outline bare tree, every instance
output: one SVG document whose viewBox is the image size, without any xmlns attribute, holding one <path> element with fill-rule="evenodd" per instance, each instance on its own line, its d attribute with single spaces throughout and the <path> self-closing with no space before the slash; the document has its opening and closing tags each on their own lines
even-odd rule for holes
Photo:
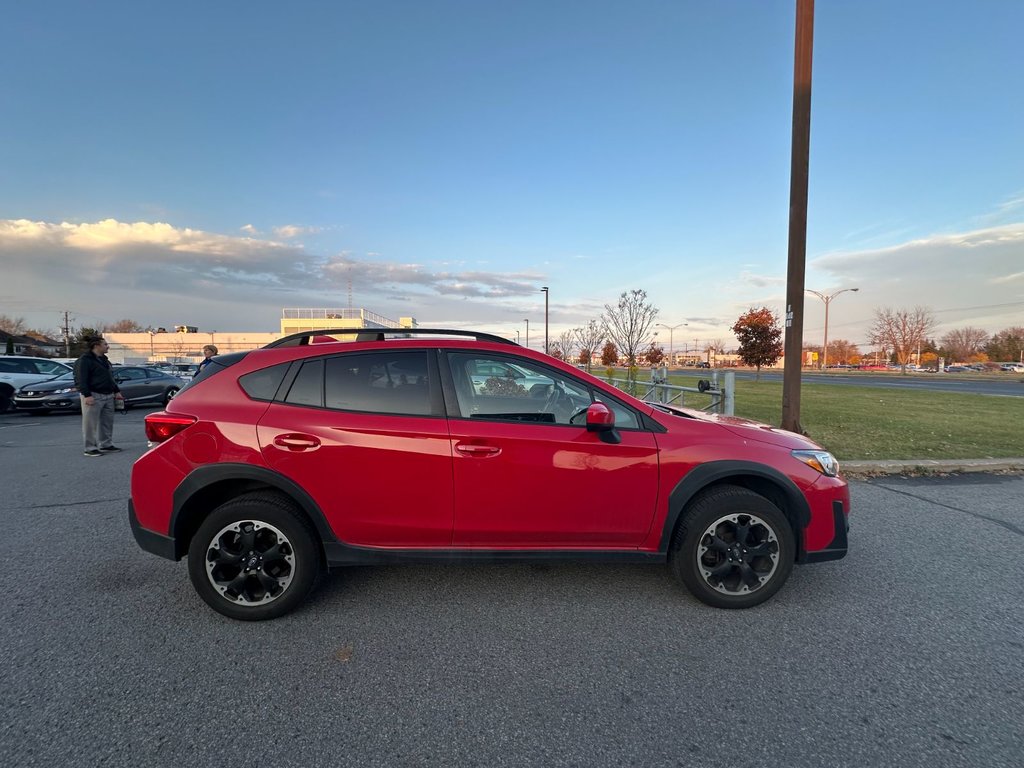
<svg viewBox="0 0 1024 768">
<path fill-rule="evenodd" d="M 27 329 L 24 317 L 18 317 L 16 318 L 0 314 L 0 330 L 14 336 L 19 336 L 24 334 Z"/>
<path fill-rule="evenodd" d="M 608 335 L 621 354 L 625 356 L 626 365 L 631 369 L 637 364 L 639 350 L 653 341 L 653 335 L 650 331 L 659 310 L 648 302 L 646 293 L 642 288 L 621 293 L 616 307 L 606 304 L 602 320 L 606 327 Z"/>
<path fill-rule="evenodd" d="M 581 352 L 587 351 L 585 363 L 587 372 L 591 371 L 593 359 L 599 355 L 607 334 L 604 325 L 593 319 L 584 327 L 573 329 Z"/>
<path fill-rule="evenodd" d="M 106 325 L 102 328 L 105 332 L 118 333 L 133 333 L 142 332 L 147 329 L 132 319 L 125 318 Z"/>
<path fill-rule="evenodd" d="M 562 354 L 562 359 L 568 361 L 573 357 L 576 340 L 576 336 L 574 330 L 567 330 L 560 334 L 556 343 Z"/>
<path fill-rule="evenodd" d="M 725 353 L 724 341 L 720 338 L 715 340 L 711 344 L 711 352 L 713 356 L 713 360 L 711 362 L 712 366 L 717 366 L 717 356 Z"/>
<path fill-rule="evenodd" d="M 966 327 L 947 332 L 940 341 L 942 347 L 952 361 L 968 362 L 976 355 L 981 352 L 988 341 L 988 334 L 984 330 L 972 327 Z"/>
<path fill-rule="evenodd" d="M 884 350 L 892 349 L 897 363 L 901 366 L 901 372 L 905 374 L 907 364 L 918 347 L 923 344 L 927 336 L 937 325 L 937 321 L 928 308 L 918 306 L 911 310 L 894 310 L 887 307 L 876 310 L 873 324 L 870 333 L 870 340 Z"/>
</svg>

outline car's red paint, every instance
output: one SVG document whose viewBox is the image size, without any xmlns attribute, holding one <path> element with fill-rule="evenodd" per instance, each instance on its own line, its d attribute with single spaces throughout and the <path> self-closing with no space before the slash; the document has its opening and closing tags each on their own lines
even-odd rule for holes
<svg viewBox="0 0 1024 768">
<path fill-rule="evenodd" d="M 166 411 L 148 416 L 147 434 L 158 440 L 133 466 L 131 489 L 136 536 L 154 534 L 174 541 L 173 553 L 180 558 L 203 516 L 232 497 L 265 486 L 292 498 L 314 525 L 325 546 L 337 544 L 369 551 L 483 551 L 648 553 L 666 555 L 674 523 L 682 511 L 672 500 L 698 498 L 703 467 L 729 465 L 726 482 L 759 490 L 774 483 L 773 503 L 799 495 L 810 519 L 793 527 L 804 557 L 818 552 L 845 552 L 845 529 L 839 551 L 836 510 L 849 514 L 849 491 L 843 478 L 826 476 L 793 457 L 791 451 L 818 448 L 805 437 L 743 419 L 711 415 L 683 408 L 663 408 L 635 399 L 562 361 L 513 345 L 466 339 L 390 338 L 386 341 L 330 342 L 318 336 L 311 345 L 267 348 L 236 356 L 227 367 L 199 377 L 168 404 Z M 506 416 L 463 411 L 446 354 L 454 352 L 500 357 L 590 393 L 591 403 L 569 400 L 578 410 L 571 420 L 553 414 L 509 421 Z M 285 401 L 300 362 L 356 355 L 381 353 L 388 379 L 369 379 L 380 391 L 421 380 L 432 399 L 430 414 L 362 412 Z M 271 370 L 282 371 L 280 388 L 261 398 L 249 395 L 243 385 L 247 375 Z M 401 371 L 402 350 L 427 350 L 431 357 L 429 376 Z M 790 509 L 790 520 L 800 520 L 803 511 Z M 635 420 L 615 424 L 624 412 Z M 480 397 L 471 387 L 459 396 Z M 605 403 L 617 403 L 618 417 Z"/>
</svg>

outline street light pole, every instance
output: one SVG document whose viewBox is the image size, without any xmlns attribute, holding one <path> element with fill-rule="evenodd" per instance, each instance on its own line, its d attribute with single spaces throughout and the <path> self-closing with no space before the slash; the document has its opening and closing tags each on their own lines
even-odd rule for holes
<svg viewBox="0 0 1024 768">
<path fill-rule="evenodd" d="M 842 289 L 832 294 L 826 294 L 810 289 L 804 289 L 808 292 L 813 294 L 823 301 L 825 306 L 824 333 L 824 340 L 821 369 L 826 371 L 827 365 L 828 322 L 829 316 L 829 306 L 832 300 L 840 294 L 848 291 L 857 292 L 860 288 L 849 288 Z"/>
<path fill-rule="evenodd" d="M 688 323 L 683 323 L 670 326 L 662 323 L 656 323 L 657 326 L 664 327 L 670 330 L 670 342 L 669 357 L 673 365 L 675 364 L 673 344 L 673 333 L 676 328 L 688 326 Z"/>
<path fill-rule="evenodd" d="M 543 286 L 540 290 L 545 293 L 545 339 L 544 348 L 545 354 L 549 354 L 549 329 L 548 322 L 549 290 L 549 286 Z"/>
<path fill-rule="evenodd" d="M 526 342 L 526 348 L 529 348 L 529 319 L 525 317 L 526 328 L 526 332 L 525 336 Z"/>
</svg>

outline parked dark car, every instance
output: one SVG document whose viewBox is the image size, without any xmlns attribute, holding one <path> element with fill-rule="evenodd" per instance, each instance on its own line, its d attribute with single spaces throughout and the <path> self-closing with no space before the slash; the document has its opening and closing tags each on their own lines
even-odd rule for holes
<svg viewBox="0 0 1024 768">
<path fill-rule="evenodd" d="M 184 386 L 182 380 L 175 376 L 149 368 L 129 366 L 114 368 L 114 376 L 124 396 L 126 408 L 145 405 L 164 405 Z M 73 372 L 69 372 L 54 379 L 22 387 L 14 397 L 15 408 L 26 412 L 45 413 L 55 410 L 80 410 L 80 396 L 74 381 Z"/>
</svg>

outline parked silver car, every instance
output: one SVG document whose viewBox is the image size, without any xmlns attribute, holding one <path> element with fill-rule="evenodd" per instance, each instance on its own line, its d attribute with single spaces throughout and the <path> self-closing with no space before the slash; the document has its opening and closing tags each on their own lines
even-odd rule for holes
<svg viewBox="0 0 1024 768">
<path fill-rule="evenodd" d="M 47 380 L 68 372 L 72 370 L 71 366 L 45 358 L 14 355 L 1 355 L 0 360 L 0 412 L 9 411 L 14 405 L 13 401 L 15 393 L 25 385 Z"/>
</svg>

